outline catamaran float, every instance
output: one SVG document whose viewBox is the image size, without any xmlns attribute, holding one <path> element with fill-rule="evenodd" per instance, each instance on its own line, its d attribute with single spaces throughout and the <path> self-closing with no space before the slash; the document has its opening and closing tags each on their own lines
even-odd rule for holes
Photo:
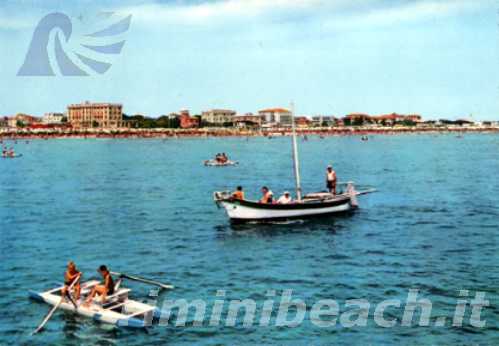
<svg viewBox="0 0 499 346">
<path fill-rule="evenodd" d="M 353 181 L 346 183 L 346 188 L 344 192 L 336 195 L 329 193 L 314 193 L 306 195 L 302 198 L 298 152 L 294 114 L 292 114 L 292 142 L 293 164 L 296 188 L 296 199 L 293 203 L 285 204 L 265 204 L 255 201 L 234 199 L 228 191 L 218 191 L 213 194 L 214 200 L 217 205 L 224 208 L 230 220 L 235 223 L 254 222 L 269 222 L 296 219 L 310 218 L 328 215 L 348 212 L 358 207 L 357 196 L 375 191 L 375 189 L 370 189 L 362 191 L 356 191 Z"/>
</svg>

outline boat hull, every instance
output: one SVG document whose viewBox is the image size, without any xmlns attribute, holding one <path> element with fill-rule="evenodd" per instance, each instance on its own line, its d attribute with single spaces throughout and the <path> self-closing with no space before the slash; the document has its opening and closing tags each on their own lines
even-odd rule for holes
<svg viewBox="0 0 499 346">
<path fill-rule="evenodd" d="M 333 199 L 329 201 L 317 201 L 282 205 L 280 204 L 263 204 L 249 201 L 229 200 L 219 201 L 220 205 L 225 209 L 231 221 L 235 223 L 256 222 L 268 222 L 312 218 L 350 212 L 355 208 L 352 204 L 350 197 L 346 196 Z"/>
<path fill-rule="evenodd" d="M 144 328 L 148 326 L 152 320 L 152 318 L 160 315 L 160 311 L 156 308 L 150 311 L 150 315 L 145 317 L 144 319 L 132 317 L 133 313 L 146 309 L 151 309 L 148 305 L 135 301 L 127 299 L 126 303 L 123 304 L 122 311 L 126 311 L 127 314 L 107 309 L 105 309 L 98 305 L 93 303 L 86 307 L 81 300 L 78 302 L 78 306 L 77 310 L 72 303 L 68 300 L 61 303 L 59 307 L 60 309 L 73 312 L 79 315 L 87 317 L 97 321 L 122 327 L 135 328 Z M 54 291 L 40 292 L 30 291 L 29 294 L 30 298 L 54 306 L 58 304 L 61 298 L 60 295 L 55 294 Z"/>
<path fill-rule="evenodd" d="M 221 163 L 215 160 L 208 160 L 203 162 L 205 166 L 214 167 L 221 167 L 234 166 L 238 165 L 238 161 L 234 161 L 228 160 L 227 162 Z"/>
</svg>

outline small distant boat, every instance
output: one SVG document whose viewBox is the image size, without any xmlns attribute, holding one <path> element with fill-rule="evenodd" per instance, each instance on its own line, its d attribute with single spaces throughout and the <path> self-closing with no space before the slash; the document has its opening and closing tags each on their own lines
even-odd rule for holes
<svg viewBox="0 0 499 346">
<path fill-rule="evenodd" d="M 208 160 L 204 161 L 204 165 L 207 166 L 215 166 L 219 167 L 230 166 L 234 166 L 239 164 L 239 162 L 237 161 L 228 160 L 225 162 L 220 162 L 214 159 L 210 159 L 212 160 Z"/>
<path fill-rule="evenodd" d="M 8 159 L 19 158 L 23 156 L 22 154 L 16 154 L 12 155 L 2 155 L 1 157 L 5 159 Z"/>
<path fill-rule="evenodd" d="M 100 304 L 100 298 L 95 298 L 88 307 L 83 304 L 85 298 L 91 291 L 93 287 L 100 282 L 96 280 L 92 280 L 82 283 L 81 288 L 81 297 L 79 301 L 73 303 L 70 299 L 66 298 L 66 300 L 61 302 L 61 296 L 62 286 L 39 293 L 34 291 L 29 292 L 30 298 L 40 301 L 67 311 L 72 311 L 79 315 L 91 318 L 97 321 L 122 327 L 137 328 L 144 328 L 150 325 L 154 318 L 160 318 L 161 310 L 154 306 L 127 298 L 132 289 L 116 287 L 114 295 L 108 296 L 104 304 Z M 119 286 L 117 281 L 116 286 Z"/>
</svg>

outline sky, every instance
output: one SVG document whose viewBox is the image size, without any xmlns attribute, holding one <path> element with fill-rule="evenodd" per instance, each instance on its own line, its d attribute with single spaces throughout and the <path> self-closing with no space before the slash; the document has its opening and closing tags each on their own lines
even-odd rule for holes
<svg viewBox="0 0 499 346">
<path fill-rule="evenodd" d="M 66 1 L 0 0 L 0 116 L 21 112 L 39 116 L 47 112 L 63 112 L 68 104 L 89 101 L 122 103 L 126 114 L 142 114 L 154 117 L 187 108 L 193 115 L 212 108 L 231 108 L 241 114 L 271 107 L 285 107 L 294 102 L 297 115 L 343 115 L 355 112 L 372 114 L 401 113 L 420 114 L 426 119 L 447 119 L 499 120 L 499 44 L 498 19 L 499 1 L 495 0 L 208 0 L 163 1 L 141 0 Z M 43 17 L 56 11 L 69 17 L 73 30 L 69 38 L 57 25 L 47 32 L 46 52 L 55 76 L 17 76 L 29 49 L 35 28 Z M 55 39 L 60 36 L 63 49 L 71 60 L 90 76 L 64 76 L 55 57 Z M 131 15 L 130 29 L 116 35 L 97 38 L 86 36 L 116 23 Z M 92 71 L 77 58 L 76 54 L 108 63 L 112 66 L 103 74 Z M 104 46 L 125 41 L 120 54 L 100 54 L 81 45 Z"/>
</svg>

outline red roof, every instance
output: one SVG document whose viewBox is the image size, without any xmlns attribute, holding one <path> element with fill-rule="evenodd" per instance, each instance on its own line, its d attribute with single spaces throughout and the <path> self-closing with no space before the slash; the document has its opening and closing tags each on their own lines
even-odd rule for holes
<svg viewBox="0 0 499 346">
<path fill-rule="evenodd" d="M 282 113 L 289 113 L 290 111 L 286 109 L 282 108 L 268 108 L 270 109 L 265 109 L 258 111 L 261 112 L 265 112 Z"/>
</svg>

